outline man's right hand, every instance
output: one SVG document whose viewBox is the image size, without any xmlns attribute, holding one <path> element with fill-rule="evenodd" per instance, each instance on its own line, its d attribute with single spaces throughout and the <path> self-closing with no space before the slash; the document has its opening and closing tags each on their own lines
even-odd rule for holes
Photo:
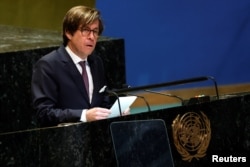
<svg viewBox="0 0 250 167">
<path fill-rule="evenodd" d="M 111 114 L 111 110 L 105 108 L 95 107 L 96 108 L 92 108 L 86 111 L 86 116 L 87 122 L 95 121 L 98 120 L 107 119 L 110 114 Z"/>
</svg>

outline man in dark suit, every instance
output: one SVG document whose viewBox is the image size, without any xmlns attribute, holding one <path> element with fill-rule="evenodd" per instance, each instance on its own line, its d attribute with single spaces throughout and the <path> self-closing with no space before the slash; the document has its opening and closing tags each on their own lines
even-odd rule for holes
<svg viewBox="0 0 250 167">
<path fill-rule="evenodd" d="M 44 56 L 37 62 L 33 70 L 32 83 L 32 87 L 33 103 L 34 107 L 37 111 L 37 117 L 41 126 L 54 126 L 62 123 L 77 122 L 87 122 L 104 119 L 108 117 L 110 113 L 110 110 L 106 108 L 109 106 L 107 97 L 100 91 L 106 84 L 104 68 L 101 58 L 93 54 L 94 49 L 98 38 L 101 34 L 103 30 L 103 24 L 98 10 L 83 6 L 77 6 L 70 9 L 66 14 L 63 21 L 63 44 L 59 48 Z M 85 66 L 82 67 L 80 62 L 84 62 Z"/>
</svg>

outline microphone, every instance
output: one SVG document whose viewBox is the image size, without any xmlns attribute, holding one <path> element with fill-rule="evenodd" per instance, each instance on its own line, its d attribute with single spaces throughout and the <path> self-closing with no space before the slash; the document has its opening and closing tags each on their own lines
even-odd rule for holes
<svg viewBox="0 0 250 167">
<path fill-rule="evenodd" d="M 147 105 L 148 111 L 149 113 L 151 110 L 150 106 L 148 102 L 145 98 L 145 97 L 134 94 L 127 93 L 126 95 L 135 96 L 140 98 L 144 100 L 145 104 Z M 124 84 L 123 83 L 122 88 L 131 88 L 131 86 L 126 84 Z"/>
<path fill-rule="evenodd" d="M 104 85 L 99 91 L 99 93 L 105 93 L 113 95 L 116 97 L 118 104 L 120 116 L 122 116 L 121 106 L 119 97 L 117 93 L 113 91 L 109 90 L 108 90 L 106 85 Z"/>
<path fill-rule="evenodd" d="M 170 97 L 176 98 L 181 101 L 182 106 L 184 103 L 184 99 L 183 99 L 180 97 L 175 95 L 162 93 L 154 91 L 148 90 L 143 90 L 147 92 L 156 94 L 165 96 Z"/>
<path fill-rule="evenodd" d="M 144 100 L 145 104 L 147 105 L 148 111 L 149 113 L 151 110 L 150 105 L 149 104 L 145 98 L 145 97 L 134 94 L 126 94 L 128 95 L 135 96 L 140 98 Z"/>
</svg>

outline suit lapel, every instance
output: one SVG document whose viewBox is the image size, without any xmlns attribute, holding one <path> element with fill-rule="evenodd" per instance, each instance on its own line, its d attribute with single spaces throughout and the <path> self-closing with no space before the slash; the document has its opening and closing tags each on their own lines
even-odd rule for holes
<svg viewBox="0 0 250 167">
<path fill-rule="evenodd" d="M 92 59 L 94 58 L 88 57 L 91 58 L 90 68 L 92 76 L 93 82 L 93 86 L 94 88 L 92 98 L 92 102 L 91 102 L 92 104 L 95 100 L 97 96 L 98 98 L 97 94 L 99 90 L 97 90 L 98 86 L 98 79 L 97 81 L 98 76 L 97 78 L 98 74 L 97 71 L 95 67 L 96 67 L 98 66 L 94 63 L 97 63 Z"/>
<path fill-rule="evenodd" d="M 61 52 L 62 61 L 64 70 L 69 73 L 69 75 L 72 79 L 75 84 L 79 89 L 79 92 L 83 95 L 85 99 L 89 102 L 89 97 L 88 97 L 86 89 L 85 89 L 83 80 L 81 75 L 75 65 L 73 61 L 68 54 L 63 46 L 59 48 L 59 52 Z"/>
</svg>

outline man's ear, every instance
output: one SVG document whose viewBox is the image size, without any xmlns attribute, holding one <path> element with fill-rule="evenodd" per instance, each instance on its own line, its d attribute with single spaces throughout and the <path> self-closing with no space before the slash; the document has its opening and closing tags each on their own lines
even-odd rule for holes
<svg viewBox="0 0 250 167">
<path fill-rule="evenodd" d="M 72 34 L 70 32 L 66 31 L 65 30 L 65 34 L 70 41 L 72 37 Z"/>
</svg>

